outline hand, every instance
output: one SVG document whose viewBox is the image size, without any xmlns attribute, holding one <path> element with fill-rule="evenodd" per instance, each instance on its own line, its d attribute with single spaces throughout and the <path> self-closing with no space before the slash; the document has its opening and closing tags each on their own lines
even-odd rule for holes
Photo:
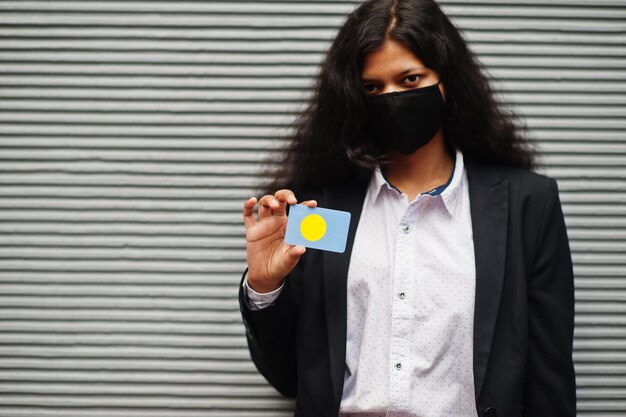
<svg viewBox="0 0 626 417">
<path fill-rule="evenodd" d="M 294 193 L 288 189 L 278 190 L 274 195 L 264 195 L 259 202 L 258 221 L 254 219 L 254 208 L 256 204 L 256 198 L 252 197 L 244 203 L 243 212 L 244 222 L 246 229 L 246 241 L 248 272 L 247 283 L 254 291 L 262 293 L 269 292 L 279 288 L 286 277 L 293 269 L 306 249 L 304 246 L 287 244 L 284 241 L 287 223 L 286 204 L 294 205 L 298 202 Z M 312 208 L 318 204 L 314 199 L 300 203 Z"/>
</svg>

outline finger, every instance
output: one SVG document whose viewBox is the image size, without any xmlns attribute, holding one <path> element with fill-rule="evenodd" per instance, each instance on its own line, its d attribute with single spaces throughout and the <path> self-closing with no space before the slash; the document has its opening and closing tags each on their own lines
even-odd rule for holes
<svg viewBox="0 0 626 417">
<path fill-rule="evenodd" d="M 301 245 L 288 245 L 291 246 L 287 249 L 286 253 L 289 259 L 288 261 L 290 265 L 289 264 L 290 268 L 294 266 L 297 262 L 301 255 L 305 253 L 306 249 L 307 248 Z"/>
<path fill-rule="evenodd" d="M 308 200 L 301 203 L 300 204 L 306 205 L 308 207 L 313 208 L 317 206 L 317 201 L 315 200 Z"/>
<path fill-rule="evenodd" d="M 286 205 L 295 203 L 296 200 L 294 194 L 289 189 L 283 189 L 276 192 L 274 196 L 279 203 L 279 207 L 277 209 L 273 209 L 272 211 L 274 215 L 283 216 L 286 214 Z M 294 203 L 290 203 L 293 201 Z"/>
<path fill-rule="evenodd" d="M 301 256 L 306 250 L 305 246 L 288 244 L 284 243 L 283 245 L 282 254 L 284 265 L 285 271 L 291 271 L 297 264 Z"/>
<path fill-rule="evenodd" d="M 252 197 L 244 203 L 243 211 L 244 223 L 246 229 L 247 229 L 255 225 L 256 223 L 254 216 L 254 208 L 257 202 L 256 197 Z"/>
<path fill-rule="evenodd" d="M 272 213 L 272 210 L 275 210 L 279 208 L 279 204 L 275 197 L 271 195 L 264 195 L 259 202 L 259 220 L 271 217 Z"/>
<path fill-rule="evenodd" d="M 293 191 L 288 189 L 281 189 L 275 193 L 275 198 L 279 198 L 284 196 L 287 203 L 292 204 L 296 204 L 297 200 Z"/>
<path fill-rule="evenodd" d="M 290 256 L 299 257 L 306 252 L 306 247 L 299 245 L 295 245 L 290 249 L 289 254 Z"/>
</svg>

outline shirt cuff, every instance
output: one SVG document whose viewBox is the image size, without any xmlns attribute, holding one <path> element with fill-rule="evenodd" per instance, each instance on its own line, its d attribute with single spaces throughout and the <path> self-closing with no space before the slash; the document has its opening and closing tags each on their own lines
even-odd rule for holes
<svg viewBox="0 0 626 417">
<path fill-rule="evenodd" d="M 270 305 L 279 295 L 283 287 L 286 280 L 282 283 L 280 287 L 270 292 L 264 293 L 260 293 L 255 291 L 249 287 L 247 280 L 247 273 L 242 285 L 246 304 L 251 310 L 257 310 L 262 309 Z"/>
</svg>

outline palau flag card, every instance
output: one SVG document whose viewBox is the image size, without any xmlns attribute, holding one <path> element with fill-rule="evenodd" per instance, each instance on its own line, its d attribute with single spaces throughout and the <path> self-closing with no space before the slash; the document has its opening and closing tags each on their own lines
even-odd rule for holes
<svg viewBox="0 0 626 417">
<path fill-rule="evenodd" d="M 342 211 L 317 207 L 313 208 L 308 207 L 302 204 L 294 204 L 289 207 L 288 220 L 284 242 L 288 244 L 299 245 L 311 248 L 341 253 L 345 251 L 351 216 L 349 212 Z"/>
</svg>

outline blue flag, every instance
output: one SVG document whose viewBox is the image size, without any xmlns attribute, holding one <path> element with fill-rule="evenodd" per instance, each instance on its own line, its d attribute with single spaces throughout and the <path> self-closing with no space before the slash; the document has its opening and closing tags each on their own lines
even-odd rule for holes
<svg viewBox="0 0 626 417">
<path fill-rule="evenodd" d="M 312 208 L 306 206 L 302 204 L 294 204 L 289 207 L 288 222 L 284 241 L 288 244 L 299 245 L 311 248 L 343 253 L 346 245 L 351 216 L 350 212 L 322 208 L 318 207 Z"/>
</svg>

